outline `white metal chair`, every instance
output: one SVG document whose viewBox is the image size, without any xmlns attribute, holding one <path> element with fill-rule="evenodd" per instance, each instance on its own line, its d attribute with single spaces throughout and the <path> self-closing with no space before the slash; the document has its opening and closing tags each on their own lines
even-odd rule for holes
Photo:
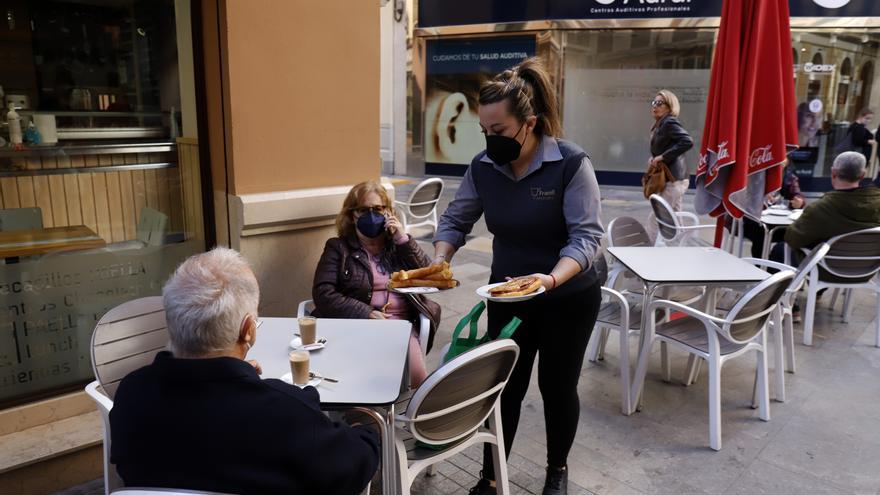
<svg viewBox="0 0 880 495">
<path fill-rule="evenodd" d="M 765 327 L 772 313 L 777 310 L 780 298 L 785 294 L 795 274 L 790 270 L 783 270 L 771 276 L 747 292 L 733 307 L 725 318 L 720 318 L 672 301 L 660 300 L 652 302 L 648 309 L 651 313 L 668 308 L 684 313 L 685 317 L 657 326 L 652 318 L 648 319 L 643 355 L 651 349 L 655 340 L 664 342 L 709 362 L 709 385 L 710 447 L 715 450 L 721 450 L 721 369 L 725 362 L 752 350 L 757 351 L 757 373 L 759 416 L 764 421 L 770 420 Z M 648 359 L 640 359 L 633 385 L 634 401 L 638 402 L 644 382 Z M 664 378 L 668 379 L 668 367 L 664 372 Z"/>
<path fill-rule="evenodd" d="M 400 201 L 394 201 L 395 206 L 399 206 L 398 211 L 405 228 L 406 233 L 410 233 L 412 228 L 428 225 L 432 227 L 432 232 L 435 232 L 438 224 L 437 215 L 437 205 L 444 189 L 444 181 L 439 178 L 429 178 L 417 185 L 406 202 Z"/>
<path fill-rule="evenodd" d="M 461 452 L 476 443 L 490 443 L 492 448 L 497 490 L 501 494 L 511 494 L 508 480 L 505 449 L 500 412 L 500 397 L 518 357 L 519 349 L 514 340 L 502 339 L 481 345 L 452 359 L 430 375 L 414 393 L 403 414 L 397 416 L 396 446 L 399 465 L 400 494 L 409 494 L 412 482 L 422 470 Z M 488 420 L 487 427 L 482 426 Z"/>
<path fill-rule="evenodd" d="M 675 212 L 669 203 L 659 195 L 653 194 L 649 198 L 658 227 L 657 245 L 697 245 L 712 246 L 697 235 L 699 230 L 710 229 L 716 229 L 716 224 L 700 224 L 699 219 L 695 214 L 688 212 Z"/>
<path fill-rule="evenodd" d="M 775 399 L 780 402 L 786 402 L 784 372 L 795 373 L 796 367 L 794 348 L 793 321 L 793 308 L 796 302 L 797 294 L 803 286 L 809 274 L 829 250 L 827 243 L 823 243 L 814 248 L 802 261 L 796 269 L 788 265 L 763 259 L 751 258 L 742 259 L 759 267 L 780 270 L 792 270 L 796 273 L 785 293 L 780 300 L 779 311 L 773 314 L 771 322 L 774 349 Z M 721 314 L 729 311 L 742 294 L 729 289 L 721 294 L 716 308 Z M 694 380 L 692 375 L 688 384 Z"/>
<path fill-rule="evenodd" d="M 426 316 L 420 313 L 419 318 L 419 342 L 423 355 L 427 355 L 427 347 L 430 336 L 430 330 L 431 324 L 430 319 Z M 305 300 L 298 303 L 297 318 L 311 315 L 315 308 L 314 300 Z"/>
<path fill-rule="evenodd" d="M 104 438 L 103 446 L 104 460 L 104 478 L 105 494 L 109 494 L 123 485 L 110 459 L 111 437 L 109 414 L 113 406 L 113 399 L 119 383 L 128 373 L 151 363 L 157 353 L 165 349 L 168 341 L 168 337 L 165 313 L 161 295 L 133 300 L 122 304 L 108 311 L 99 321 L 92 335 L 91 344 L 92 366 L 96 379 L 85 387 L 85 391 L 96 403 L 102 418 Z"/>
<path fill-rule="evenodd" d="M 804 331 L 803 344 L 812 345 L 813 331 L 817 293 L 824 288 L 839 288 L 847 290 L 864 288 L 869 289 L 877 295 L 876 306 L 877 310 L 875 346 L 880 347 L 880 281 L 877 276 L 880 271 L 880 226 L 841 235 L 828 240 L 829 251 L 809 273 L 807 289 L 807 299 L 804 317 Z M 851 293 L 845 296 L 843 321 L 847 322 L 849 317 Z"/>
<path fill-rule="evenodd" d="M 620 361 L 621 387 L 624 392 L 622 405 L 623 413 L 629 415 L 633 410 L 629 398 L 630 371 L 628 337 L 641 334 L 642 304 L 644 287 L 637 287 L 633 278 L 628 276 L 629 270 L 619 262 L 614 262 L 610 270 L 606 285 L 603 289 L 603 301 L 587 349 L 587 359 L 591 362 L 604 359 L 604 351 L 610 330 L 619 331 L 621 352 Z M 634 218 L 625 216 L 613 219 L 609 224 L 606 238 L 610 246 L 651 246 L 650 240 L 644 226 Z M 701 298 L 705 291 L 700 287 L 675 287 L 664 289 L 665 298 L 685 304 L 692 304 Z M 661 342 L 661 352 L 664 363 L 668 363 L 666 344 Z M 670 313 L 666 312 L 662 320 L 668 319 Z"/>
</svg>

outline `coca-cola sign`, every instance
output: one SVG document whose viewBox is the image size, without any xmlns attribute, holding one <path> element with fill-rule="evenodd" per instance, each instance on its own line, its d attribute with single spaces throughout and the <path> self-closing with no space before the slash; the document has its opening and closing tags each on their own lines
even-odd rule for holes
<svg viewBox="0 0 880 495">
<path fill-rule="evenodd" d="M 751 154 L 749 160 L 749 167 L 750 169 L 762 167 L 767 164 L 772 164 L 774 159 L 772 151 L 772 144 L 754 149 Z"/>
</svg>

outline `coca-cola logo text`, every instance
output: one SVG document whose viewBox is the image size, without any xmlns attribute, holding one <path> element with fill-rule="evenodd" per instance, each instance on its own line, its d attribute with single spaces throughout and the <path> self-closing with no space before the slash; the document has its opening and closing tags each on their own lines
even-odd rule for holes
<svg viewBox="0 0 880 495">
<path fill-rule="evenodd" d="M 749 168 L 755 168 L 773 161 L 772 145 L 768 145 L 763 147 L 757 148 L 753 150 L 750 156 L 749 163 Z"/>
</svg>

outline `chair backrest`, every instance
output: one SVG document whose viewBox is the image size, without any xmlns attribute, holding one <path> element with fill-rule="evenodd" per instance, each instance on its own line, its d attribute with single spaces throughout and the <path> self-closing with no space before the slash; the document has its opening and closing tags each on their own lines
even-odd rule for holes
<svg viewBox="0 0 880 495">
<path fill-rule="evenodd" d="M 0 231 L 33 230 L 43 228 L 42 216 L 41 209 L 37 207 L 31 207 L 27 208 L 0 209 Z"/>
<path fill-rule="evenodd" d="M 315 305 L 313 300 L 304 300 L 299 303 L 297 310 L 297 318 L 301 318 L 307 316 L 311 316 L 315 309 Z"/>
<path fill-rule="evenodd" d="M 431 214 L 440 198 L 445 184 L 441 178 L 429 178 L 418 184 L 409 197 L 409 204 L 408 208 L 414 217 L 424 217 Z"/>
<path fill-rule="evenodd" d="M 781 270 L 766 279 L 744 294 L 727 315 L 727 321 L 722 328 L 722 334 L 729 340 L 736 343 L 746 343 L 756 336 L 763 328 L 767 320 L 790 285 L 796 273 L 791 270 Z"/>
<path fill-rule="evenodd" d="M 149 207 L 145 207 L 141 209 L 137 230 L 137 238 L 147 245 L 156 246 L 164 244 L 164 239 L 168 218 L 164 213 Z"/>
<path fill-rule="evenodd" d="M 610 247 L 627 247 L 652 246 L 650 239 L 644 226 L 637 219 L 627 216 L 621 216 L 612 220 L 608 226 L 608 242 Z"/>
<path fill-rule="evenodd" d="M 679 231 L 678 226 L 679 225 L 677 217 L 674 211 L 667 201 L 657 194 L 652 194 L 649 199 L 658 225 L 658 231 L 664 239 L 671 240 L 675 238 Z"/>
<path fill-rule="evenodd" d="M 880 226 L 844 234 L 826 241 L 830 248 L 828 252 L 820 261 L 820 265 L 831 274 L 840 277 L 851 279 L 855 282 L 871 279 L 880 269 Z"/>
<path fill-rule="evenodd" d="M 113 399 L 119 383 L 128 373 L 151 363 L 157 353 L 165 349 L 169 340 L 163 303 L 161 295 L 128 301 L 108 311 L 99 321 L 94 330 L 91 343 L 92 365 L 95 376 L 108 397 Z"/>
<path fill-rule="evenodd" d="M 796 274 L 791 283 L 787 291 L 790 297 L 795 297 L 797 293 L 801 288 L 809 274 L 821 261 L 831 248 L 827 243 L 821 243 L 813 248 L 805 258 L 801 261 L 796 270 Z M 792 299 L 790 303 L 795 303 Z"/>
<path fill-rule="evenodd" d="M 475 432 L 485 421 L 495 405 L 515 365 L 519 351 L 517 344 L 511 339 L 502 339 L 481 345 L 456 357 L 431 374 L 415 392 L 405 414 L 412 422 L 410 430 L 416 439 L 429 444 L 440 445 L 454 442 Z"/>
</svg>

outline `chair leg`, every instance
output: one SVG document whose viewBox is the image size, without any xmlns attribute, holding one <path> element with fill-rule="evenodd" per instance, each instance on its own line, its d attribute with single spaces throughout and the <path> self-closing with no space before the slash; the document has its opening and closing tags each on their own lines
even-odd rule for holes
<svg viewBox="0 0 880 495">
<path fill-rule="evenodd" d="M 709 399 L 710 447 L 717 451 L 721 449 L 721 402 L 720 398 L 721 386 L 720 381 L 722 365 L 718 356 L 712 353 L 709 360 Z"/>
<path fill-rule="evenodd" d="M 767 348 L 767 344 L 766 331 L 761 336 L 763 344 L 762 348 L 757 353 L 757 375 L 758 379 L 757 388 L 759 396 L 758 401 L 759 417 L 764 421 L 770 421 L 769 397 L 768 374 L 767 356 L 766 352 Z"/>
<path fill-rule="evenodd" d="M 842 320 L 844 323 L 848 323 L 851 316 L 852 308 L 851 304 L 853 296 L 853 289 L 846 289 L 844 293 L 844 302 L 842 316 Z"/>
<path fill-rule="evenodd" d="M 402 495 L 409 495 L 411 482 L 408 459 L 405 445 L 401 439 L 397 438 L 395 439 L 396 447 L 396 455 L 398 462 L 398 492 Z M 386 483 L 391 483 L 394 481 L 382 478 L 383 489 Z"/>
<path fill-rule="evenodd" d="M 832 311 L 836 304 L 840 290 L 839 288 L 835 288 L 832 292 L 831 302 L 830 303 L 830 307 Z"/>
<path fill-rule="evenodd" d="M 622 410 L 624 415 L 631 415 L 633 408 L 630 394 L 631 380 L 630 353 L 629 350 L 629 334 L 626 328 L 618 328 L 619 340 L 619 364 L 622 404 Z M 628 324 L 625 320 L 623 324 Z"/>
<path fill-rule="evenodd" d="M 876 328 L 875 347 L 880 347 L 880 287 L 874 290 L 877 297 L 876 306 L 876 310 L 877 309 L 875 318 L 876 324 Z"/>
<path fill-rule="evenodd" d="M 783 316 L 784 345 L 786 353 L 785 364 L 786 362 L 786 371 L 790 373 L 795 373 L 796 368 L 793 327 L 793 318 L 790 313 L 786 312 Z"/>
<path fill-rule="evenodd" d="M 773 321 L 774 356 L 775 394 L 775 399 L 779 402 L 785 402 L 786 398 L 785 393 L 785 373 L 783 332 L 783 327 L 782 323 L 783 317 L 781 309 L 777 308 L 774 312 Z"/>
<path fill-rule="evenodd" d="M 604 353 L 608 338 L 609 334 L 609 328 L 603 328 L 601 332 L 601 338 L 598 344 L 597 354 L 597 358 L 600 362 L 604 360 Z"/>
<path fill-rule="evenodd" d="M 803 339 L 803 345 L 812 346 L 812 338 L 814 318 L 815 317 L 817 290 L 816 283 L 812 283 L 814 278 L 818 281 L 818 276 L 811 275 L 811 282 L 808 288 L 806 306 L 804 316 L 804 321 L 803 330 L 804 334 Z"/>
<path fill-rule="evenodd" d="M 689 355 L 688 362 L 686 368 L 684 382 L 684 386 L 689 386 L 695 383 L 698 377 L 701 370 L 702 363 L 702 359 L 694 355 Z"/>
<path fill-rule="evenodd" d="M 500 404 L 496 403 L 493 414 L 489 416 L 489 429 L 495 434 L 496 442 L 492 449 L 493 462 L 496 479 L 496 493 L 503 495 L 510 495 L 510 490 L 508 476 L 506 454 L 505 450 L 500 409 Z"/>
<path fill-rule="evenodd" d="M 425 472 L 426 476 L 430 476 L 431 477 L 436 475 L 436 471 L 434 463 L 425 469 Z"/>
<path fill-rule="evenodd" d="M 587 349 L 587 358 L 589 362 L 596 362 L 598 356 L 598 352 L 599 342 L 601 340 L 602 328 L 597 325 L 592 333 L 588 342 Z"/>
<path fill-rule="evenodd" d="M 661 341 L 660 345 L 661 357 L 662 373 L 663 381 L 667 383 L 671 382 L 671 373 L 667 345 L 666 341 Z"/>
</svg>

